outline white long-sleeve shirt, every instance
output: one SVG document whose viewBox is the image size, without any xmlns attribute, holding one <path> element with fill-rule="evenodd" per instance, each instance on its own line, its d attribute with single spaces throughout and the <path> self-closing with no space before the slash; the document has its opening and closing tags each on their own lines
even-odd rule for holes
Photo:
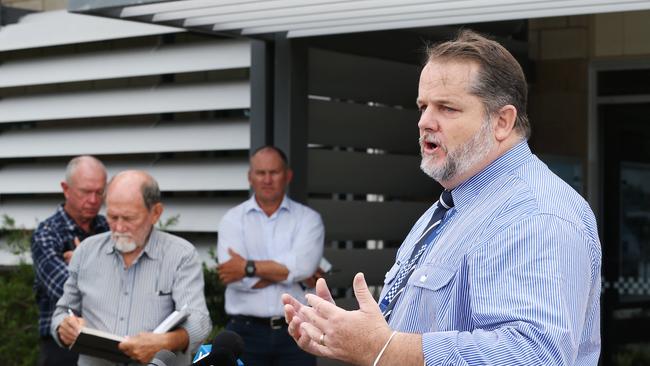
<svg viewBox="0 0 650 366">
<path fill-rule="evenodd" d="M 219 263 L 227 262 L 230 258 L 228 251 L 229 247 L 248 260 L 273 260 L 287 267 L 289 271 L 287 279 L 261 289 L 251 288 L 261 279 L 257 277 L 245 277 L 241 280 L 228 285 L 225 294 L 225 312 L 230 315 L 243 315 L 261 317 L 282 316 L 284 312 L 280 297 L 284 293 L 288 293 L 298 299 L 304 299 L 305 292 L 299 284 L 302 280 L 311 276 L 316 270 L 323 253 L 324 229 L 320 215 L 315 211 L 285 196 L 278 210 L 269 217 L 263 212 L 252 195 L 250 199 L 229 210 L 222 219 L 219 228 L 219 239 L 217 249 Z"/>
</svg>

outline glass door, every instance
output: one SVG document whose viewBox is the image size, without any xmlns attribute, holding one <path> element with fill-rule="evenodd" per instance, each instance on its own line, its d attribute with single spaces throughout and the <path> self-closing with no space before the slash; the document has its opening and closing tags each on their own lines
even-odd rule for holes
<svg viewBox="0 0 650 366">
<path fill-rule="evenodd" d="M 650 103 L 603 105 L 599 109 L 599 118 L 601 129 L 601 145 L 603 149 L 603 218 L 601 225 L 603 252 L 603 351 L 602 364 L 621 366 L 650 365 Z"/>
</svg>

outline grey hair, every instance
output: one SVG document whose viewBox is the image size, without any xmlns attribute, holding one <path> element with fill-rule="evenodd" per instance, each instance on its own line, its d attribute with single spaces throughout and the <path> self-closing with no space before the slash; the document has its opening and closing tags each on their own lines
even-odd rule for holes
<svg viewBox="0 0 650 366">
<path fill-rule="evenodd" d="M 150 177 L 144 181 L 141 187 L 141 192 L 144 203 L 147 210 L 151 210 L 153 206 L 161 202 L 161 193 L 158 184 L 154 178 Z"/>
<path fill-rule="evenodd" d="M 119 177 L 126 174 L 137 174 L 145 178 L 144 179 L 141 184 L 140 189 L 141 194 L 145 207 L 149 212 L 152 208 L 152 207 L 161 202 L 161 193 L 157 181 L 150 175 L 146 171 L 133 170 L 129 170 L 120 172 L 111 177 L 108 183 L 108 187 L 111 187 L 114 181 Z"/>
<path fill-rule="evenodd" d="M 88 155 L 78 156 L 73 158 L 68 162 L 65 173 L 65 180 L 68 185 L 71 185 L 75 174 L 79 165 L 84 161 L 91 162 L 95 164 L 100 167 L 106 177 L 106 169 L 103 163 L 98 159 L 92 156 Z"/>
</svg>

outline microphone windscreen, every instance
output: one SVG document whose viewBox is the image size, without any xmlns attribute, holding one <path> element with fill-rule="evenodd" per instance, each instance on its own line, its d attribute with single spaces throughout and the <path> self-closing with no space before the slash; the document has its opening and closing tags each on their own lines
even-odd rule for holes
<svg viewBox="0 0 650 366">
<path fill-rule="evenodd" d="M 215 336 L 212 343 L 212 348 L 211 353 L 218 352 L 224 353 L 228 353 L 233 354 L 234 358 L 238 358 L 243 352 L 244 348 L 244 344 L 243 340 L 240 335 L 232 331 L 224 330 Z"/>
<path fill-rule="evenodd" d="M 210 353 L 206 356 L 196 361 L 192 366 L 238 366 L 237 358 L 243 353 L 244 345 L 243 339 L 235 332 L 224 330 L 215 336 L 212 343 Z"/>
<path fill-rule="evenodd" d="M 168 350 L 163 349 L 155 354 L 153 360 L 149 362 L 148 366 L 170 366 L 176 357 L 176 354 Z"/>
</svg>

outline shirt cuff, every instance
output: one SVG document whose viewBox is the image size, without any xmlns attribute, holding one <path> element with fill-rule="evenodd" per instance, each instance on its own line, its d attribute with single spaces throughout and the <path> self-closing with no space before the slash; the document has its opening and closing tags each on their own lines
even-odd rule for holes
<svg viewBox="0 0 650 366">
<path fill-rule="evenodd" d="M 50 330 L 51 335 L 54 340 L 60 347 L 64 348 L 68 348 L 67 346 L 63 345 L 59 339 L 57 330 L 59 325 L 60 325 L 63 320 L 67 315 L 68 314 L 61 314 L 57 316 L 53 316 L 51 321 Z"/>
<path fill-rule="evenodd" d="M 422 336 L 422 347 L 425 365 L 436 365 L 447 364 L 446 362 L 451 359 L 456 359 L 456 352 L 454 352 L 458 335 L 458 331 L 448 331 L 446 332 L 434 332 L 424 333 Z M 460 362 L 451 364 L 458 365 L 465 365 L 466 363 L 462 360 L 456 360 Z"/>
</svg>

